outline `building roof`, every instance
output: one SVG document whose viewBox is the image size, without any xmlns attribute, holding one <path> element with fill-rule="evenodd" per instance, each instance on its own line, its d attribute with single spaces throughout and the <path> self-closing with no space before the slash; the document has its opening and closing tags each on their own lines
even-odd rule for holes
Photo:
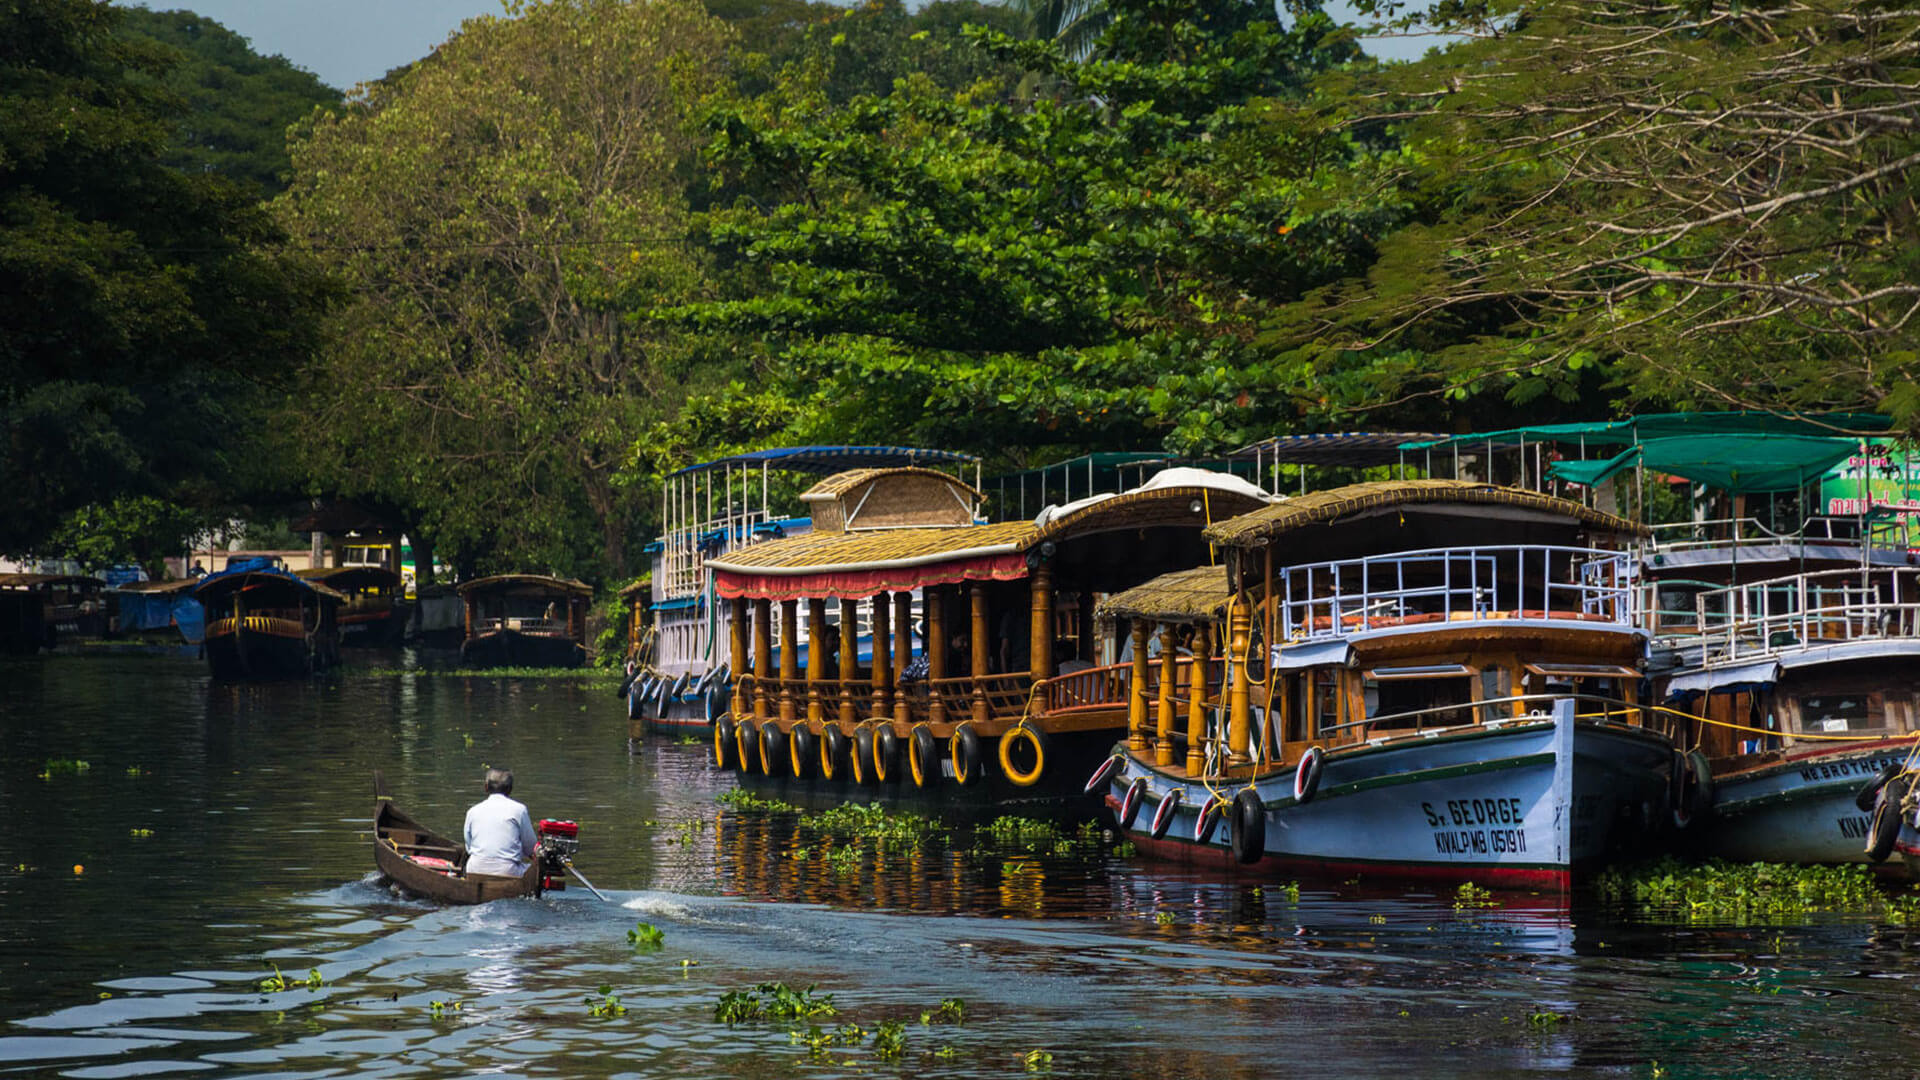
<svg viewBox="0 0 1920 1080">
<path fill-rule="evenodd" d="M 1595 530 L 1626 536 L 1648 536 L 1648 529 L 1622 518 L 1566 500 L 1524 490 L 1471 481 L 1434 479 L 1361 483 L 1312 493 L 1276 503 L 1207 528 L 1206 539 L 1229 547 L 1254 547 L 1268 544 L 1284 535 L 1309 526 L 1329 524 L 1349 516 L 1401 506 L 1438 505 L 1473 505 L 1510 508 L 1553 515 Z"/>
<path fill-rule="evenodd" d="M 1397 463 L 1401 459 L 1402 447 L 1410 443 L 1424 443 L 1441 437 L 1430 433 L 1408 432 L 1341 432 L 1295 434 L 1270 437 L 1232 452 L 1231 459 L 1255 458 L 1265 462 L 1350 467 L 1362 467 Z"/>
</svg>

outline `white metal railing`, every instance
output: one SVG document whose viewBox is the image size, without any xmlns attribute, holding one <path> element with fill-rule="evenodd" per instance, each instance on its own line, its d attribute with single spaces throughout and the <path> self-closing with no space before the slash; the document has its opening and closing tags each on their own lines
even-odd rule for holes
<svg viewBox="0 0 1920 1080">
<path fill-rule="evenodd" d="M 1826 571 L 1791 575 L 1704 592 L 1695 597 L 1700 639 L 1705 664 L 1759 660 L 1808 647 L 1811 643 L 1920 637 L 1920 569 L 1873 568 Z"/>
<path fill-rule="evenodd" d="M 1500 546 L 1435 549 L 1288 567 L 1283 573 L 1282 636 L 1287 639 L 1338 637 L 1412 623 L 1544 617 L 1575 618 L 1633 625 L 1637 559 L 1629 553 L 1559 546 Z"/>
<path fill-rule="evenodd" d="M 1839 515 L 1819 515 L 1808 518 L 1794 531 L 1775 531 L 1753 517 L 1721 518 L 1650 525 L 1653 534 L 1647 545 L 1649 553 L 1711 548 L 1746 548 L 1783 545 L 1815 544 L 1823 546 L 1860 547 L 1864 533 L 1866 548 L 1905 550 L 1920 541 L 1903 514 L 1890 518 L 1876 519 Z"/>
</svg>

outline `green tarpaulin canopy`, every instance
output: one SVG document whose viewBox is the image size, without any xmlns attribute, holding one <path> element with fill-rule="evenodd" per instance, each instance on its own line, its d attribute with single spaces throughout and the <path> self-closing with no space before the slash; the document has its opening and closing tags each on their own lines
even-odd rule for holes
<svg viewBox="0 0 1920 1080">
<path fill-rule="evenodd" d="M 1536 425 L 1401 444 L 1402 452 L 1457 447 L 1470 449 L 1490 443 L 1506 447 L 1521 442 L 1583 443 L 1590 446 L 1628 446 L 1647 441 L 1673 437 L 1717 435 L 1791 435 L 1831 437 L 1845 433 L 1887 433 L 1892 418 L 1879 414 L 1832 413 L 1792 416 L 1760 412 L 1656 413 L 1614 421 Z"/>
<path fill-rule="evenodd" d="M 1647 439 L 1610 458 L 1554 462 L 1548 473 L 1561 480 L 1592 487 L 1637 461 L 1648 469 L 1671 474 L 1721 490 L 1742 493 L 1796 490 L 1813 482 L 1834 465 L 1861 450 L 1857 439 L 1781 434 L 1696 434 Z"/>
</svg>

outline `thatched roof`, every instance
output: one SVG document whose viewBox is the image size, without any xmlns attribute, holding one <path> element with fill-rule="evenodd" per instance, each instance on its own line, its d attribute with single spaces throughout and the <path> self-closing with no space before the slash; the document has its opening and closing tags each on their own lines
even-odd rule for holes
<svg viewBox="0 0 1920 1080">
<path fill-rule="evenodd" d="M 917 565 L 971 557 L 1019 553 L 1036 541 L 1041 531 L 1029 522 L 1013 522 L 958 528 L 945 527 L 909 528 L 853 533 L 815 533 L 758 544 L 708 559 L 706 565 L 712 569 L 760 575 L 798 575 L 828 570 Z"/>
<path fill-rule="evenodd" d="M 874 479 L 890 476 L 919 476 L 930 477 L 971 495 L 977 501 L 984 496 L 978 490 L 949 474 L 932 469 L 917 467 L 898 467 L 894 468 L 860 468 L 834 474 L 820 481 L 799 497 L 803 501 L 816 501 L 839 497 Z"/>
<path fill-rule="evenodd" d="M 619 589 L 617 595 L 623 599 L 631 600 L 637 595 L 650 594 L 651 584 L 651 574 L 649 573 Z"/>
<path fill-rule="evenodd" d="M 106 585 L 103 579 L 84 575 L 25 573 L 0 574 L 0 588 L 31 588 L 56 585 L 88 585 L 99 587 Z"/>
<path fill-rule="evenodd" d="M 162 595 L 192 590 L 199 583 L 197 578 L 184 578 L 175 580 L 130 582 L 115 587 L 115 591 L 129 593 Z"/>
<path fill-rule="evenodd" d="M 386 568 L 374 566 L 346 566 L 302 570 L 295 572 L 306 580 L 322 582 L 336 589 L 347 590 L 375 587 L 396 588 L 403 584 L 401 576 Z"/>
<path fill-rule="evenodd" d="M 1191 568 L 1163 575 L 1143 584 L 1108 597 L 1095 609 L 1098 617 L 1144 619 L 1160 622 L 1185 623 L 1211 621 L 1220 615 L 1231 596 L 1224 564 Z"/>
<path fill-rule="evenodd" d="M 1350 517 L 1378 514 L 1398 507 L 1440 506 L 1480 506 L 1488 508 L 1487 518 L 1498 518 L 1503 511 L 1519 511 L 1515 516 L 1550 516 L 1593 531 L 1624 536 L 1647 536 L 1645 526 L 1569 501 L 1529 491 L 1471 481 L 1432 479 L 1361 483 L 1295 497 L 1211 526 L 1204 533 L 1209 541 L 1231 547 L 1258 547 L 1310 526 L 1331 524 Z"/>
<path fill-rule="evenodd" d="M 530 574 L 507 574 L 492 576 L 461 583 L 456 588 L 463 597 L 473 592 L 489 591 L 504 591 L 518 588 L 530 591 L 551 591 L 586 597 L 591 597 L 593 590 L 591 586 L 577 580 Z"/>
</svg>

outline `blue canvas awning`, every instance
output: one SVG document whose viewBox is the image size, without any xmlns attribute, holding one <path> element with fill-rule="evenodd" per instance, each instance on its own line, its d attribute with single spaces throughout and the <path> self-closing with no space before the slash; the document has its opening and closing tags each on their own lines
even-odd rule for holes
<svg viewBox="0 0 1920 1080">
<path fill-rule="evenodd" d="M 1307 668 L 1331 665 L 1344 666 L 1350 663 L 1352 651 L 1351 643 L 1343 639 L 1282 645 L 1273 650 L 1272 663 L 1276 671 L 1294 671 Z"/>
<path fill-rule="evenodd" d="M 1749 689 L 1772 684 L 1778 680 L 1781 669 L 1779 661 L 1771 660 L 1699 670 L 1675 676 L 1668 682 L 1667 695 L 1669 700 L 1701 693 Z"/>
</svg>

